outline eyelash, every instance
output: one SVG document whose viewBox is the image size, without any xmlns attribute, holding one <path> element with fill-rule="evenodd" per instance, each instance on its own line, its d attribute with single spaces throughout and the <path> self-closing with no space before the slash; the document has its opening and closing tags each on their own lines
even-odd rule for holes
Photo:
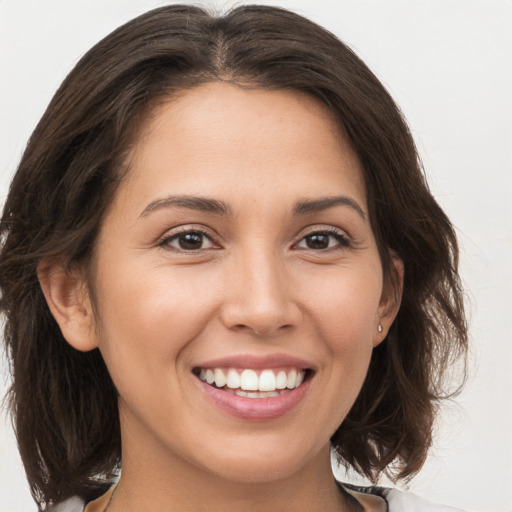
<svg viewBox="0 0 512 512">
<path fill-rule="evenodd" d="M 182 252 L 186 254 L 197 254 L 205 249 L 193 250 L 187 250 L 182 248 L 176 247 L 172 247 L 170 244 L 172 241 L 177 240 L 182 236 L 190 234 L 198 234 L 207 239 L 213 244 L 214 244 L 212 237 L 207 233 L 200 229 L 194 229 L 186 228 L 181 230 L 170 235 L 164 236 L 160 241 L 158 245 L 165 248 L 179 252 Z"/>
<path fill-rule="evenodd" d="M 339 247 L 330 247 L 323 249 L 316 250 L 309 248 L 305 248 L 317 252 L 325 252 L 333 250 L 341 250 L 350 247 L 351 242 L 348 236 L 343 232 L 335 228 L 331 227 L 327 228 L 314 230 L 304 235 L 299 241 L 296 245 L 311 236 L 316 235 L 321 235 L 331 237 L 337 240 Z"/>
<path fill-rule="evenodd" d="M 331 228 L 317 229 L 306 234 L 293 246 L 296 246 L 309 237 L 316 235 L 321 235 L 334 238 L 338 242 L 337 246 L 320 249 L 304 248 L 315 252 L 325 252 L 345 249 L 351 246 L 351 242 L 348 236 L 338 229 L 330 227 Z M 172 247 L 170 244 L 181 236 L 192 234 L 200 235 L 209 240 L 213 245 L 215 243 L 210 235 L 206 232 L 200 229 L 191 229 L 187 228 L 169 235 L 167 235 L 160 240 L 158 245 L 167 249 L 172 250 L 186 254 L 197 254 L 206 250 L 211 250 L 212 248 L 193 250 L 189 250 L 177 247 Z"/>
</svg>

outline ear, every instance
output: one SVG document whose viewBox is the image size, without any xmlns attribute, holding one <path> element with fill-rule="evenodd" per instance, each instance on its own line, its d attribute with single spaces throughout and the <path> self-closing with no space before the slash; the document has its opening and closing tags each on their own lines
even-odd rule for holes
<svg viewBox="0 0 512 512">
<path fill-rule="evenodd" d="M 40 284 L 50 310 L 53 316 L 57 322 L 64 337 L 71 346 L 80 351 L 90 351 L 98 346 L 92 308 L 83 272 L 68 269 L 60 262 L 48 262 L 44 260 L 38 265 L 37 271 Z"/>
<path fill-rule="evenodd" d="M 374 339 L 374 346 L 376 346 L 385 339 L 392 324 L 399 310 L 401 302 L 404 278 L 404 265 L 402 260 L 394 251 L 390 251 L 391 260 L 394 268 L 394 275 L 390 276 L 383 288 L 378 310 L 378 317 L 376 320 Z"/>
</svg>

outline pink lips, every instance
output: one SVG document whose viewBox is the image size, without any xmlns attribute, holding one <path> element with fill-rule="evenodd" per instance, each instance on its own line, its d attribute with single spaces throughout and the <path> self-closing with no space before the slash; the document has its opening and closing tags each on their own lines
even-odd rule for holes
<svg viewBox="0 0 512 512">
<path fill-rule="evenodd" d="M 276 419 L 285 415 L 299 404 L 309 389 L 310 379 L 306 379 L 299 387 L 274 397 L 262 398 L 253 398 L 238 396 L 234 394 L 212 386 L 196 378 L 198 385 L 209 401 L 218 408 L 229 415 L 245 420 L 262 421 Z M 312 365 L 306 361 L 293 357 L 281 354 L 262 356 L 245 355 L 241 356 L 232 356 L 201 363 L 198 367 L 203 368 L 236 367 L 234 368 L 271 369 L 285 367 L 294 367 L 300 369 L 311 369 Z"/>
<path fill-rule="evenodd" d="M 227 367 L 234 367 L 258 369 L 268 368 L 293 367 L 304 369 L 309 369 L 314 368 L 312 364 L 305 360 L 283 354 L 272 354 L 263 356 L 247 355 L 242 355 L 230 356 L 209 361 L 196 365 L 199 367 L 204 368 Z"/>
<path fill-rule="evenodd" d="M 295 407 L 303 398 L 309 386 L 309 381 L 305 381 L 301 386 L 276 397 L 264 398 L 250 398 L 238 396 L 214 387 L 197 379 L 198 384 L 210 400 L 219 408 L 225 412 L 240 419 L 253 420 L 269 420 L 278 418 L 284 415 Z"/>
</svg>

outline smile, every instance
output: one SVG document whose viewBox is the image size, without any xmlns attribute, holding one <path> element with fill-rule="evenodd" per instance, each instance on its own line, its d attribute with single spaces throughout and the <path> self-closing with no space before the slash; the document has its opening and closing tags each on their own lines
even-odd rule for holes
<svg viewBox="0 0 512 512">
<path fill-rule="evenodd" d="M 259 422 L 274 420 L 286 415 L 296 409 L 309 393 L 311 382 L 316 374 L 316 367 L 308 362 L 291 356 L 278 354 L 265 356 L 232 356 L 201 364 L 195 367 L 192 372 L 199 387 L 207 401 L 222 412 L 240 419 Z"/>
<path fill-rule="evenodd" d="M 201 368 L 195 372 L 201 381 L 215 387 L 242 397 L 255 398 L 267 398 L 276 397 L 281 395 L 300 386 L 304 380 L 306 371 L 298 368 L 266 369 L 252 369 L 248 368 L 244 369 L 226 368 Z"/>
</svg>

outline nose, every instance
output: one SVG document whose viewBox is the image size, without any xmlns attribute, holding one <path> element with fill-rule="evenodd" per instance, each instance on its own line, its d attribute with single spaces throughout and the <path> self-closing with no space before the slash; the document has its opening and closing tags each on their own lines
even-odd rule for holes
<svg viewBox="0 0 512 512">
<path fill-rule="evenodd" d="M 277 255 L 262 251 L 248 257 L 240 256 L 230 271 L 225 288 L 225 299 L 221 309 L 221 321 L 229 330 L 247 331 L 258 336 L 272 336 L 300 325 L 302 314 L 298 304 L 292 297 L 292 285 L 284 264 Z"/>
</svg>

